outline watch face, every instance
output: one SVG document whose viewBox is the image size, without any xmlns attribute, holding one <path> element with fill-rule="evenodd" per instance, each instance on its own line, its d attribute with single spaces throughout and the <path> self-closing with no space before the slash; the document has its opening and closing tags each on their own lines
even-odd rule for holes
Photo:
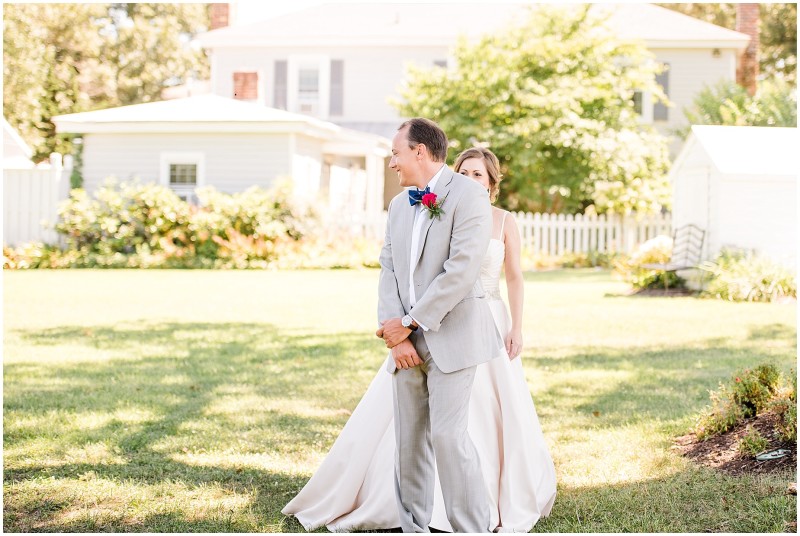
<svg viewBox="0 0 800 536">
<path fill-rule="evenodd" d="M 411 325 L 411 319 L 410 317 L 406 315 L 407 316 L 402 317 L 401 322 L 402 326 L 406 328 L 409 328 Z"/>
</svg>

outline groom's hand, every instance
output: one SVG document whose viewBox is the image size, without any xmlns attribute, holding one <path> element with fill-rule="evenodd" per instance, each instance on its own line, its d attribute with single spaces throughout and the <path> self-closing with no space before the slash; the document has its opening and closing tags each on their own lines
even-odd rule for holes
<svg viewBox="0 0 800 536">
<path fill-rule="evenodd" d="M 423 364 L 416 351 L 416 350 L 410 340 L 405 339 L 391 349 L 392 356 L 395 362 L 397 369 L 407 369 Z"/>
<path fill-rule="evenodd" d="M 393 348 L 402 341 L 407 339 L 411 332 L 410 328 L 403 327 L 400 318 L 393 318 L 384 322 L 376 334 L 378 336 L 383 338 L 386 343 L 387 348 Z"/>
</svg>

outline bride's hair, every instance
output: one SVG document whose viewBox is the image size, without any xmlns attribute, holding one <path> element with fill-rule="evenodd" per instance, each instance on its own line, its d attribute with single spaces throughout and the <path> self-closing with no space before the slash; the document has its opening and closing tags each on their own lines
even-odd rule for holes
<svg viewBox="0 0 800 536">
<path fill-rule="evenodd" d="M 499 161 L 496 155 L 488 149 L 483 147 L 472 147 L 461 152 L 457 157 L 454 166 L 454 171 L 458 173 L 464 161 L 471 158 L 478 158 L 483 159 L 488 175 L 490 187 L 489 192 L 490 201 L 494 203 L 499 193 L 499 184 L 502 179 Z"/>
</svg>

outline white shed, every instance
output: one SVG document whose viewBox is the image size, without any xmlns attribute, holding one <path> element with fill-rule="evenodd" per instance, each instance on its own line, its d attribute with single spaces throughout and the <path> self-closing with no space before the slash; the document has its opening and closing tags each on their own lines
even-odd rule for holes
<svg viewBox="0 0 800 536">
<path fill-rule="evenodd" d="M 309 199 L 323 195 L 334 209 L 346 203 L 350 210 L 377 213 L 383 210 L 384 160 L 390 153 L 390 141 L 378 135 L 350 130 L 316 118 L 214 95 L 198 96 L 59 116 L 52 118 L 59 132 L 83 134 L 83 187 L 92 192 L 110 175 L 122 180 L 138 179 L 170 186 L 182 197 L 189 198 L 196 187 L 210 185 L 226 193 L 240 192 L 254 185 L 269 189 L 280 177 L 293 180 L 295 194 Z"/>
<path fill-rule="evenodd" d="M 673 216 L 674 229 L 686 224 L 695 224 L 706 231 L 703 259 L 712 260 L 723 247 L 755 251 L 795 270 L 797 241 L 797 197 L 798 165 L 797 152 L 800 147 L 800 137 L 796 128 L 719 126 L 695 125 L 669 173 L 674 189 Z"/>
</svg>

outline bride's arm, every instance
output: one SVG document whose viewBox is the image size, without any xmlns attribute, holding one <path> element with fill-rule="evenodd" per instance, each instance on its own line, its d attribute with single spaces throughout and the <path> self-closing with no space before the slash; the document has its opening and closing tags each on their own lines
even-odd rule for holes
<svg viewBox="0 0 800 536">
<path fill-rule="evenodd" d="M 511 329 L 505 339 L 507 353 L 512 360 L 521 354 L 523 345 L 522 332 L 522 323 L 524 292 L 524 283 L 521 266 L 521 240 L 519 231 L 513 214 L 509 213 L 506 217 L 506 223 L 504 227 L 505 259 L 504 267 L 512 322 Z"/>
</svg>

